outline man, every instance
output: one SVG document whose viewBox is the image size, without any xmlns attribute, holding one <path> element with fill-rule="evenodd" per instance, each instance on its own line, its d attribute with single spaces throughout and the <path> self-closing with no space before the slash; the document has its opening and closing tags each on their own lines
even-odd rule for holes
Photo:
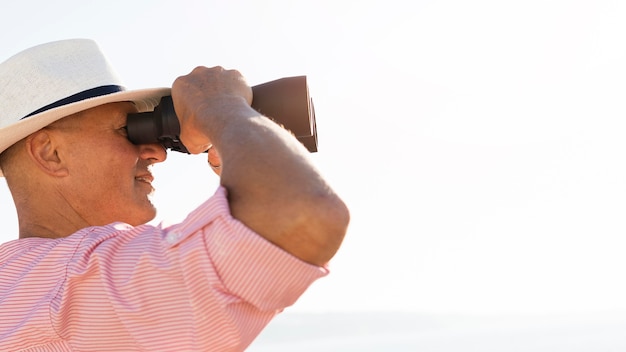
<svg viewBox="0 0 626 352">
<path fill-rule="evenodd" d="M 349 223 L 349 210 L 308 160 L 307 151 L 292 135 L 251 108 L 252 91 L 237 71 L 200 67 L 174 81 L 171 89 L 124 90 L 95 43 L 89 40 L 65 40 L 41 45 L 17 54 L 0 65 L 0 167 L 14 199 L 19 221 L 19 239 L 0 246 L 0 350 L 67 351 L 243 351 L 277 312 L 292 304 L 313 281 L 327 274 L 326 265 L 338 249 Z M 181 127 L 181 139 L 189 151 L 197 154 L 210 148 L 208 156 L 220 176 L 220 189 L 181 223 L 165 228 L 145 224 L 157 214 L 148 197 L 152 191 L 150 165 L 166 160 L 166 151 L 158 144 L 134 145 L 126 138 L 126 114 L 152 110 L 162 96 L 171 94 Z"/>
</svg>

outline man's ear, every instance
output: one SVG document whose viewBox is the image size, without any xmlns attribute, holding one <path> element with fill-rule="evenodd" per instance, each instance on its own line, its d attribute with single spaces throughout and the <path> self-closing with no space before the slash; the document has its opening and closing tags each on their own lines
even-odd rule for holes
<svg viewBox="0 0 626 352">
<path fill-rule="evenodd" d="M 30 135 L 26 140 L 26 146 L 28 154 L 36 166 L 44 173 L 54 176 L 65 176 L 69 174 L 68 169 L 59 156 L 52 135 L 45 128 Z"/>
</svg>

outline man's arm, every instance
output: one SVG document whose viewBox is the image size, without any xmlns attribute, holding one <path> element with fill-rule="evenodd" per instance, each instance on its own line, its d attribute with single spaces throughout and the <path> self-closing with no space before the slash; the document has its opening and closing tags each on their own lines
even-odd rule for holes
<svg viewBox="0 0 626 352">
<path fill-rule="evenodd" d="M 293 135 L 250 107 L 253 93 L 238 71 L 226 71 L 220 67 L 212 68 L 198 67 L 188 75 L 180 77 L 173 83 L 172 94 L 175 108 L 181 124 L 181 139 L 191 153 L 204 152 L 211 144 L 218 150 L 221 161 L 221 184 L 228 190 L 230 207 L 232 215 L 265 238 L 298 258 L 315 265 L 323 265 L 333 257 L 340 245 L 346 232 L 349 221 L 349 210 L 316 169 L 309 159 L 308 152 Z"/>
</svg>

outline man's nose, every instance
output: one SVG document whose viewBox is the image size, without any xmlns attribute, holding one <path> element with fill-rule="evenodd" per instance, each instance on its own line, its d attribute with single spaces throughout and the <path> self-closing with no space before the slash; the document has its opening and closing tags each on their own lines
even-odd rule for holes
<svg viewBox="0 0 626 352">
<path fill-rule="evenodd" d="M 138 146 L 140 149 L 140 157 L 143 159 L 152 161 L 152 163 L 159 163 L 165 161 L 167 157 L 167 152 L 165 148 L 161 144 L 155 143 L 149 144 L 142 144 Z"/>
</svg>

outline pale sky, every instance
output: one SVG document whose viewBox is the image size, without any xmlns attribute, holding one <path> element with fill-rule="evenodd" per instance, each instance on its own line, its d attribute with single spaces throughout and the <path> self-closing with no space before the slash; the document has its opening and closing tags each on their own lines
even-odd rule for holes
<svg viewBox="0 0 626 352">
<path fill-rule="evenodd" d="M 626 2 L 605 0 L 555 1 L 403 1 L 190 1 L 21 1 L 3 5 L 0 11 L 0 62 L 24 48 L 54 40 L 83 37 L 98 41 L 129 88 L 169 86 L 174 79 L 199 65 L 237 68 L 254 84 L 293 75 L 307 75 L 317 114 L 320 151 L 311 157 L 351 207 L 353 220 L 344 245 L 331 265 L 332 275 L 314 284 L 291 311 L 400 310 L 420 312 L 483 314 L 589 312 L 626 310 L 626 255 L 626 20 Z M 158 219 L 178 220 L 215 190 L 218 180 L 207 168 L 205 158 L 170 152 L 168 161 L 155 167 Z M 0 181 L 0 243 L 17 238 L 17 222 L 7 186 Z"/>
</svg>

